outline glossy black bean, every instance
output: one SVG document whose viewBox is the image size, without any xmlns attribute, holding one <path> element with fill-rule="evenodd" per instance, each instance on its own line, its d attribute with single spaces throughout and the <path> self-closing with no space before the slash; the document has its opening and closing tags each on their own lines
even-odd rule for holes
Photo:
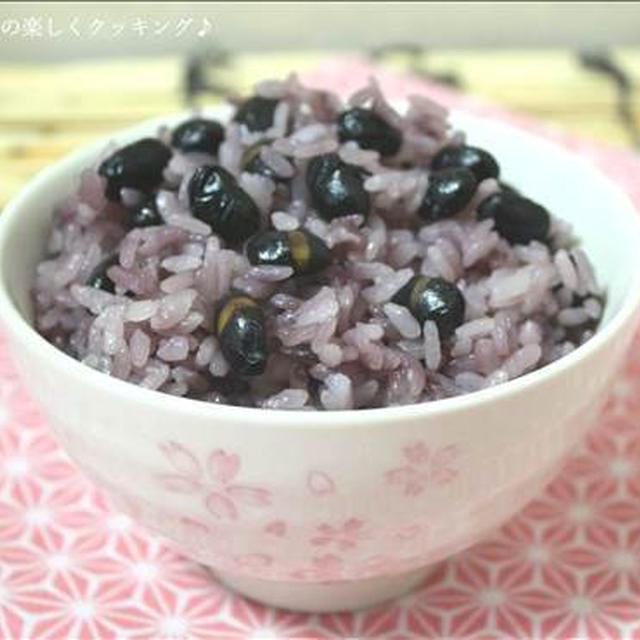
<svg viewBox="0 0 640 640">
<path fill-rule="evenodd" d="M 354 141 L 363 149 L 368 149 L 377 151 L 383 156 L 395 155 L 399 150 L 402 143 L 402 133 L 390 124 L 379 115 L 371 110 L 359 107 L 355 107 L 340 114 L 337 121 L 338 135 L 341 142 Z"/>
<path fill-rule="evenodd" d="M 221 167 L 212 165 L 203 165 L 196 170 L 188 185 L 188 193 L 190 208 L 194 216 L 209 224 L 215 232 L 230 244 L 237 244 L 244 241 L 260 229 L 260 213 L 252 198 L 238 185 L 234 176 Z"/>
<path fill-rule="evenodd" d="M 465 302 L 463 294 L 455 284 L 438 277 L 414 276 L 407 284 L 396 293 L 392 300 L 395 303 L 407 307 L 421 325 L 428 320 L 434 321 L 438 329 L 440 339 L 444 340 L 448 338 L 454 333 L 455 329 L 463 323 L 465 311 Z"/>
<path fill-rule="evenodd" d="M 276 99 L 265 98 L 260 96 L 253 96 L 239 106 L 234 117 L 234 121 L 245 125 L 250 132 L 263 131 L 268 129 L 273 125 L 274 113 L 279 101 Z"/>
<path fill-rule="evenodd" d="M 224 137 L 224 129 L 220 123 L 214 120 L 199 118 L 195 118 L 182 123 L 174 129 L 171 140 L 172 146 L 179 149 L 184 152 L 202 152 L 215 155 Z"/>
<path fill-rule="evenodd" d="M 465 168 L 449 168 L 434 172 L 430 176 L 425 195 L 417 214 L 428 222 L 433 222 L 456 215 L 463 210 L 471 200 L 476 190 L 477 182 L 473 172 Z"/>
<path fill-rule="evenodd" d="M 306 182 L 312 204 L 323 218 L 329 220 L 347 215 L 356 214 L 368 215 L 370 206 L 370 200 L 368 192 L 364 189 L 362 171 L 357 167 L 344 163 L 336 152 L 314 157 L 309 163 L 306 174 Z"/>
<path fill-rule="evenodd" d="M 165 224 L 158 210 L 155 197 L 153 197 L 146 200 L 135 208 L 127 212 L 125 219 L 126 223 L 129 228 L 156 226 Z"/>
<path fill-rule="evenodd" d="M 286 232 L 269 230 L 255 235 L 248 240 L 246 247 L 246 254 L 250 263 L 254 265 L 270 265 L 291 266 L 292 259 L 291 252 Z"/>
<path fill-rule="evenodd" d="M 499 175 L 499 166 L 494 157 L 486 151 L 480 148 L 467 145 L 449 145 L 441 149 L 434 157 L 431 164 L 431 168 L 435 171 L 455 167 L 468 169 L 472 171 L 477 181 L 479 182 L 487 178 L 497 178 Z"/>
<path fill-rule="evenodd" d="M 534 240 L 544 242 L 548 239 L 551 221 L 549 213 L 544 207 L 529 199 L 510 191 L 496 193 L 488 197 L 479 205 L 477 215 L 480 220 L 490 218 L 494 219 L 494 229 L 511 244 L 527 244 Z"/>
<path fill-rule="evenodd" d="M 106 257 L 95 267 L 91 274 L 87 279 L 85 285 L 110 293 L 115 293 L 115 283 L 111 280 L 107 274 L 107 270 L 112 266 L 118 264 L 118 255 L 114 254 Z"/>
<path fill-rule="evenodd" d="M 221 350 L 233 373 L 243 376 L 252 376 L 262 374 L 266 367 L 268 355 L 264 313 L 256 302 L 247 296 L 240 294 L 232 294 L 218 305 L 215 321 L 215 332 L 219 340 Z"/>
<path fill-rule="evenodd" d="M 171 149 L 155 138 L 145 138 L 119 149 L 101 163 L 97 172 L 107 180 L 105 194 L 107 198 L 113 201 L 120 201 L 120 190 L 125 187 L 139 190 L 148 193 L 161 184 L 163 180 L 163 171 L 172 155 Z"/>
<path fill-rule="evenodd" d="M 255 235 L 248 241 L 246 249 L 247 257 L 252 265 L 274 265 L 291 266 L 296 274 L 305 275 L 316 273 L 326 268 L 331 263 L 331 251 L 324 241 L 316 235 L 304 230 L 296 230 L 292 231 L 268 231 Z"/>
</svg>

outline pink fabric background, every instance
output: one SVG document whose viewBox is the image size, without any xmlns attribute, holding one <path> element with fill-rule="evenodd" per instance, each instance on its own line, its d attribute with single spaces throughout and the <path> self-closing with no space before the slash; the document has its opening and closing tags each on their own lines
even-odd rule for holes
<svg viewBox="0 0 640 640">
<path fill-rule="evenodd" d="M 548 489 L 486 542 L 437 566 L 428 581 L 413 594 L 386 606 L 358 614 L 306 615 L 281 612 L 250 603 L 216 585 L 206 570 L 178 556 L 122 515 L 111 510 L 103 495 L 80 474 L 58 447 L 16 375 L 0 337 L 0 638 L 185 638 L 338 638 L 345 637 L 426 638 L 438 636 L 640 638 L 640 358 L 635 349 L 595 430 Z M 376 69 L 356 58 L 329 61 L 305 79 L 343 93 L 359 88 L 374 72 L 391 99 L 422 91 L 449 106 L 508 121 L 568 147 L 593 160 L 640 204 L 640 163 L 631 152 L 575 138 L 546 125 L 407 76 Z"/>
</svg>

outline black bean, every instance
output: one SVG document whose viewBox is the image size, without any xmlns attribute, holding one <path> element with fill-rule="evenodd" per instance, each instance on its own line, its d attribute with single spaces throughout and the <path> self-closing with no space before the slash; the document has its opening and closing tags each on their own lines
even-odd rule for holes
<svg viewBox="0 0 640 640">
<path fill-rule="evenodd" d="M 234 121 L 245 125 L 250 132 L 263 131 L 268 129 L 273 125 L 274 113 L 279 101 L 276 99 L 271 99 L 258 96 L 253 96 L 240 105 L 234 117 Z"/>
<path fill-rule="evenodd" d="M 456 285 L 441 278 L 436 277 L 432 278 L 425 276 L 414 276 L 409 282 L 396 293 L 392 300 L 395 303 L 407 307 L 422 326 L 426 320 L 434 321 L 438 329 L 440 339 L 444 340 L 451 336 L 457 327 L 463 323 L 465 311 L 465 302 L 463 294 Z"/>
<path fill-rule="evenodd" d="M 194 216 L 209 224 L 215 232 L 230 244 L 237 244 L 242 242 L 258 231 L 260 227 L 260 213 L 252 198 L 238 185 L 234 176 L 221 167 L 212 165 L 205 165 L 198 168 L 190 180 L 188 187 L 188 193 L 190 208 Z"/>
<path fill-rule="evenodd" d="M 292 261 L 290 248 L 286 232 L 270 230 L 255 235 L 247 241 L 246 251 L 247 257 L 250 263 L 254 265 L 271 265 L 290 266 Z"/>
<path fill-rule="evenodd" d="M 324 241 L 317 236 L 305 230 L 296 230 L 292 231 L 266 231 L 254 236 L 248 241 L 246 249 L 248 258 L 251 264 L 258 265 L 274 265 L 291 266 L 297 274 L 314 274 L 326 268 L 331 263 L 331 251 Z"/>
<path fill-rule="evenodd" d="M 240 294 L 232 294 L 218 305 L 215 322 L 215 332 L 219 340 L 221 350 L 233 373 L 243 376 L 250 376 L 262 374 L 266 367 L 268 355 L 264 313 L 256 302 L 247 296 Z"/>
<path fill-rule="evenodd" d="M 456 215 L 470 202 L 476 190 L 477 184 L 475 176 L 468 168 L 449 168 L 434 172 L 430 176 L 425 195 L 417 214 L 428 222 L 433 222 Z"/>
<path fill-rule="evenodd" d="M 120 200 L 120 190 L 125 187 L 139 190 L 148 193 L 161 184 L 163 180 L 163 171 L 172 155 L 171 149 L 155 138 L 145 138 L 119 149 L 101 163 L 98 170 L 99 174 L 107 179 L 105 194 L 109 200 L 116 201 Z"/>
<path fill-rule="evenodd" d="M 473 172 L 477 181 L 479 182 L 487 178 L 497 178 L 499 175 L 499 168 L 498 164 L 492 155 L 486 151 L 480 148 L 467 145 L 450 145 L 442 148 L 434 157 L 431 164 L 432 170 L 439 170 L 447 168 L 458 167 L 467 168 Z"/>
<path fill-rule="evenodd" d="M 328 267 L 332 260 L 332 254 L 330 249 L 323 239 L 303 229 L 287 232 L 288 240 L 292 257 L 292 265 L 296 273 L 303 274 L 314 274 L 323 270 Z"/>
<path fill-rule="evenodd" d="M 527 244 L 533 240 L 544 242 L 548 239 L 550 228 L 550 215 L 544 207 L 529 199 L 509 191 L 494 193 L 484 200 L 478 207 L 477 216 L 480 220 L 490 218 L 494 219 L 494 229 L 511 244 Z"/>
<path fill-rule="evenodd" d="M 338 136 L 341 142 L 354 141 L 363 149 L 369 149 L 377 151 L 383 156 L 394 155 L 399 151 L 402 143 L 402 133 L 372 110 L 359 107 L 355 107 L 340 114 L 337 121 L 338 131 Z"/>
<path fill-rule="evenodd" d="M 202 152 L 215 155 L 224 137 L 224 129 L 220 123 L 214 120 L 199 118 L 194 118 L 179 125 L 173 132 L 171 142 L 172 146 L 177 148 L 184 152 Z"/>
<path fill-rule="evenodd" d="M 369 215 L 370 201 L 368 192 L 364 189 L 362 171 L 357 167 L 344 163 L 336 152 L 313 157 L 309 164 L 306 173 L 306 182 L 312 203 L 322 217 L 328 220 L 353 214 Z"/>
<path fill-rule="evenodd" d="M 148 199 L 131 211 L 127 212 L 125 220 L 128 228 L 157 226 L 165 223 L 158 210 L 155 197 Z"/>
</svg>

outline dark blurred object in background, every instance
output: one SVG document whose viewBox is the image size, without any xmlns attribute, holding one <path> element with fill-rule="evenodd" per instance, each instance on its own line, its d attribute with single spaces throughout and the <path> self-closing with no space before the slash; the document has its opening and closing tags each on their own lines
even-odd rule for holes
<svg viewBox="0 0 640 640">
<path fill-rule="evenodd" d="M 640 148 L 640 127 L 633 112 L 632 97 L 633 84 L 629 76 L 613 58 L 608 51 L 584 51 L 579 53 L 580 63 L 586 68 L 598 73 L 606 75 L 614 82 L 617 93 L 617 110 L 620 119 L 628 131 L 631 142 L 636 148 Z"/>
</svg>

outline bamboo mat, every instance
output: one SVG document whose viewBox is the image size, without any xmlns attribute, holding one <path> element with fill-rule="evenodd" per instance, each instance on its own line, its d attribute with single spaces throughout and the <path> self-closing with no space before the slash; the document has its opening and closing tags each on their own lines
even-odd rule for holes
<svg viewBox="0 0 640 640">
<path fill-rule="evenodd" d="M 136 121 L 185 107 L 184 59 L 168 58 L 99 60 L 49 65 L 0 64 L 0 207 L 4 204 L 30 176 L 78 146 Z M 574 133 L 620 145 L 630 145 L 630 137 L 616 111 L 617 97 L 615 85 L 610 77 L 581 67 L 574 51 L 468 50 L 434 52 L 423 58 L 398 53 L 385 57 L 383 63 L 402 70 L 424 71 L 456 77 L 462 89 L 506 107 L 522 111 L 565 128 Z M 210 81 L 236 92 L 245 92 L 260 78 L 283 75 L 293 69 L 304 72 L 319 64 L 326 54 L 309 52 L 288 52 L 235 55 L 209 75 Z M 637 122 L 640 118 L 640 50 L 613 51 L 614 58 L 631 79 L 631 109 Z M 210 92 L 199 97 L 198 102 L 212 103 L 221 98 Z"/>
</svg>

